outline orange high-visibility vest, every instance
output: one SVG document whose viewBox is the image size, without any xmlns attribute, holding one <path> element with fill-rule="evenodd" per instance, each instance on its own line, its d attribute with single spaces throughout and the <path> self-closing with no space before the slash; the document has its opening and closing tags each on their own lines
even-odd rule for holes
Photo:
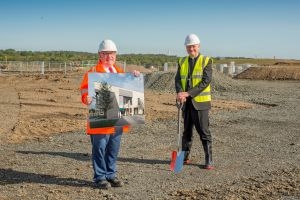
<svg viewBox="0 0 300 200">
<path fill-rule="evenodd" d="M 81 95 L 81 102 L 87 105 L 86 98 L 88 95 L 88 73 L 91 72 L 106 73 L 102 62 L 101 64 L 100 60 L 97 65 L 89 69 L 85 74 L 80 87 Z M 87 120 L 86 134 L 110 134 L 115 133 L 115 127 L 110 127 L 94 128 L 90 128 L 89 123 Z M 124 73 L 123 69 L 115 65 L 114 66 L 115 70 L 116 68 L 117 73 Z M 124 127 L 123 125 L 123 132 L 128 132 L 129 130 L 129 125 L 125 125 Z"/>
</svg>

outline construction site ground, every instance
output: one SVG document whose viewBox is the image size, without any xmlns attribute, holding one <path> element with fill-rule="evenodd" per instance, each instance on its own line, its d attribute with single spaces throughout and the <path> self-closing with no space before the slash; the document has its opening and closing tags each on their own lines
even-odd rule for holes
<svg viewBox="0 0 300 200">
<path fill-rule="evenodd" d="M 0 156 L 0 199 L 8 200 L 15 199 L 29 200 L 58 199 L 190 199 L 300 199 L 300 81 L 300 66 L 276 66 L 271 70 L 266 67 L 250 69 L 234 79 L 214 70 L 212 86 L 213 90 L 212 109 L 210 113 L 210 121 L 213 138 L 213 157 L 215 170 L 203 170 L 204 156 L 199 137 L 195 130 L 192 151 L 192 164 L 184 166 L 182 172 L 175 174 L 169 170 L 171 152 L 177 149 L 177 108 L 175 104 L 174 79 L 174 72 L 154 72 L 144 71 L 145 83 L 145 104 L 146 124 L 132 127 L 130 133 L 123 135 L 118 164 L 118 175 L 125 183 L 124 187 L 101 190 L 93 187 L 92 180 L 91 150 L 90 139 L 85 133 L 87 109 L 80 101 L 79 87 L 84 71 L 80 70 L 67 74 L 57 73 L 41 75 L 23 74 L 0 74 Z"/>
</svg>

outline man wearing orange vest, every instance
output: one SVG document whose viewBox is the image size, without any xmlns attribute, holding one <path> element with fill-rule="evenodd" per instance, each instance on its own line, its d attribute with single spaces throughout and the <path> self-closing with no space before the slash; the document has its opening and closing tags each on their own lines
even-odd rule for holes
<svg viewBox="0 0 300 200">
<path fill-rule="evenodd" d="M 203 147 L 205 155 L 205 163 L 204 168 L 209 170 L 213 169 L 212 154 L 212 137 L 209 128 L 209 111 L 211 107 L 211 92 L 210 83 L 212 79 L 212 66 L 213 62 L 211 58 L 204 56 L 199 52 L 200 46 L 200 39 L 194 34 L 190 34 L 186 37 L 185 42 L 186 50 L 188 54 L 186 57 L 179 59 L 178 66 L 178 70 L 175 79 L 175 86 L 177 94 L 177 100 L 184 104 L 183 110 L 184 124 L 184 129 L 182 139 L 182 149 L 185 153 L 184 163 L 189 165 L 190 161 L 189 155 L 191 149 L 193 134 L 194 125 L 200 137 Z"/>
<path fill-rule="evenodd" d="M 120 187 L 124 184 L 116 177 L 117 169 L 116 164 L 119 151 L 122 133 L 128 131 L 129 127 L 130 126 L 116 127 L 94 128 L 90 128 L 87 122 L 87 134 L 89 134 L 91 138 L 92 148 L 92 162 L 93 166 L 94 174 L 93 180 L 96 186 L 101 189 L 106 189 L 110 186 L 115 187 Z M 85 74 L 80 87 L 81 93 L 81 100 L 85 105 L 90 105 L 92 101 L 92 97 L 88 96 L 88 72 L 111 73 L 124 73 L 123 69 L 122 69 L 115 65 L 116 60 L 117 48 L 115 44 L 112 40 L 103 40 L 99 46 L 98 54 L 99 56 L 99 62 L 88 71 Z M 139 71 L 133 71 L 134 76 L 139 76 Z"/>
</svg>

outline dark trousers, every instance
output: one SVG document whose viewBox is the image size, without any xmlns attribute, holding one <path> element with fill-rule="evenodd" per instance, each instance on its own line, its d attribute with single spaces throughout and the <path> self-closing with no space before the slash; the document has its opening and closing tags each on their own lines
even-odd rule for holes
<svg viewBox="0 0 300 200">
<path fill-rule="evenodd" d="M 193 127 L 195 126 L 196 129 L 199 135 L 202 142 L 202 144 L 207 143 L 211 143 L 212 139 L 212 137 L 209 128 L 209 118 L 208 113 L 209 115 L 209 110 L 195 110 L 195 109 L 190 100 L 188 100 L 185 105 L 183 113 L 184 121 L 184 129 L 182 139 L 182 149 L 183 151 L 187 151 L 189 152 L 191 148 L 193 136 Z"/>
</svg>

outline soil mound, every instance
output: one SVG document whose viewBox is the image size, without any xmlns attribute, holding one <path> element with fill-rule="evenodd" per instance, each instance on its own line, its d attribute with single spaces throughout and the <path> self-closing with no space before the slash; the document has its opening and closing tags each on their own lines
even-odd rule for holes
<svg viewBox="0 0 300 200">
<path fill-rule="evenodd" d="M 237 79 L 241 79 L 260 80 L 300 80 L 300 66 L 279 66 L 275 65 L 277 66 L 269 66 L 255 67 L 251 67 L 234 77 Z"/>
</svg>

